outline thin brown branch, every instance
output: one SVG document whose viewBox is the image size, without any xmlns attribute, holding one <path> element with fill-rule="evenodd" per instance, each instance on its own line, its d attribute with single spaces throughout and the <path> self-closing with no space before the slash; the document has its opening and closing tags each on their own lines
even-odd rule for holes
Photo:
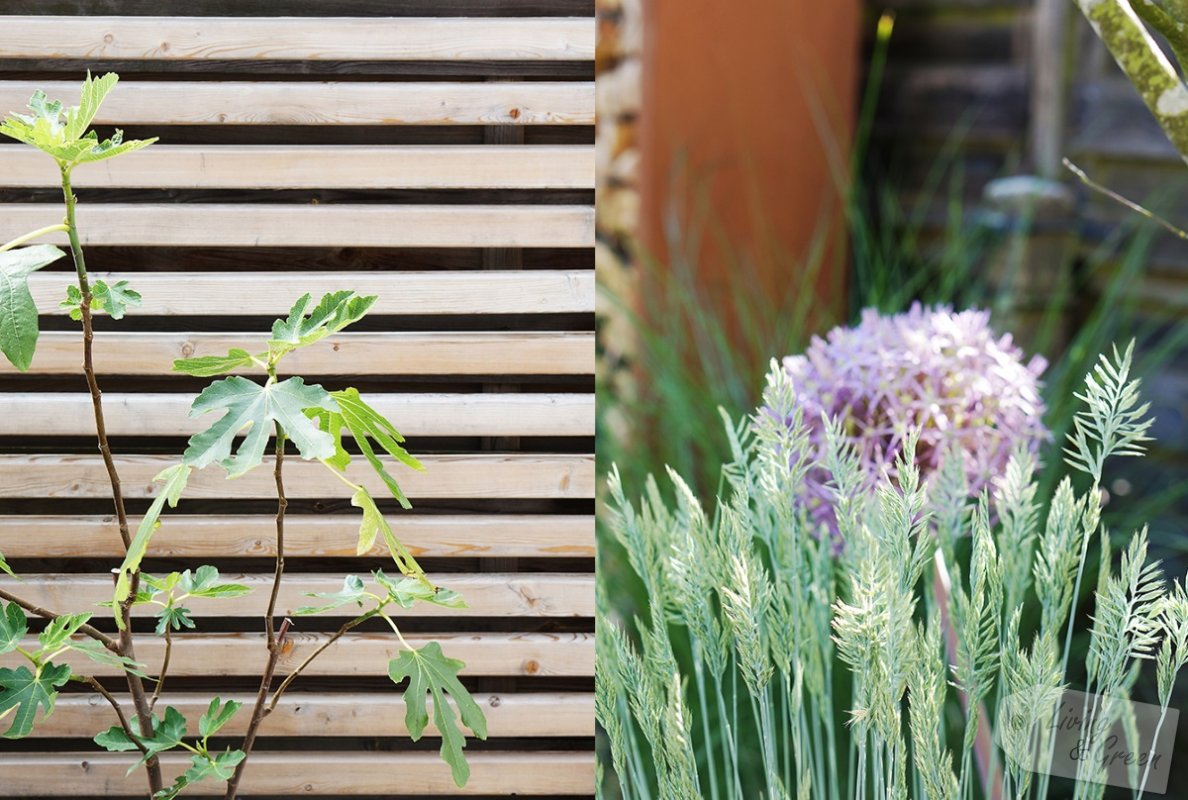
<svg viewBox="0 0 1188 800">
<path fill-rule="evenodd" d="M 265 705 L 272 680 L 291 621 L 286 618 L 282 623 L 276 635 L 275 647 L 271 648 L 254 705 L 251 719 L 241 748 L 245 756 L 236 767 L 232 777 L 228 782 L 225 800 L 235 800 L 239 785 L 242 779 L 248 759 L 251 754 L 260 726 L 271 710 Z"/>
<path fill-rule="evenodd" d="M 154 709 L 161 695 L 170 663 L 172 646 L 171 626 L 167 623 L 165 627 L 165 648 L 162 663 L 154 690 L 149 705 L 150 712 Z"/>
<path fill-rule="evenodd" d="M 119 475 L 114 462 L 106 429 L 102 401 L 102 394 L 94 368 L 93 349 L 94 330 L 91 305 L 92 297 L 81 243 L 78 233 L 75 210 L 77 200 L 72 191 L 69 168 L 63 167 L 61 171 L 62 186 L 66 208 L 67 231 L 81 294 L 80 309 L 83 327 L 84 373 L 91 397 L 98 444 L 108 475 L 121 538 L 126 551 L 131 545 L 131 538 Z M 139 573 L 131 575 L 130 597 L 118 608 L 122 623 L 118 641 L 118 654 L 135 661 L 135 650 L 130 624 L 132 603 L 137 594 Z M 143 682 L 138 676 L 126 671 L 126 677 L 142 736 L 152 736 L 152 716 Z M 145 767 L 151 795 L 161 791 L 164 785 L 159 759 L 155 756 L 146 760 Z"/>
<path fill-rule="evenodd" d="M 285 566 L 284 553 L 284 529 L 285 515 L 288 505 L 283 482 L 283 467 L 286 439 L 284 431 L 280 424 L 275 422 L 275 456 L 274 477 L 278 502 L 275 520 L 276 536 L 276 553 L 273 583 L 265 621 L 268 649 L 273 651 L 277 646 L 274 624 L 275 613 Z"/>
<path fill-rule="evenodd" d="M 113 709 L 125 734 L 137 747 L 141 753 L 147 755 L 147 749 L 134 734 L 128 719 L 118 701 L 94 676 L 84 676 L 72 675 L 71 679 L 88 685 L 107 700 Z"/>
<path fill-rule="evenodd" d="M 1137 203 L 1092 180 L 1083 170 L 1065 157 L 1062 164 L 1087 186 L 1114 201 L 1154 222 L 1181 239 L 1188 240 L 1188 233 Z"/>
<path fill-rule="evenodd" d="M 268 714 L 274 711 L 281 696 L 295 679 L 323 652 L 344 635 L 367 619 L 371 618 L 377 612 L 369 612 L 368 614 L 345 623 L 327 640 L 306 657 L 297 667 L 286 676 L 273 694 L 267 710 Z"/>
<path fill-rule="evenodd" d="M 272 711 L 266 704 L 274 673 L 291 620 L 285 618 L 277 632 L 274 627 L 274 618 L 284 571 L 284 524 L 287 505 L 283 477 L 283 469 L 286 438 L 283 429 L 278 421 L 275 425 L 275 457 L 274 476 L 278 503 L 276 517 L 276 554 L 273 584 L 265 619 L 267 638 L 268 658 L 254 705 L 252 714 L 241 749 L 244 755 L 227 784 L 226 800 L 234 800 L 261 724 Z"/>
<path fill-rule="evenodd" d="M 46 619 L 53 619 L 61 615 L 36 605 L 0 588 L 0 598 L 19 606 L 33 615 Z M 88 624 L 84 624 L 78 628 L 78 632 L 88 636 L 104 645 L 108 650 L 118 653 L 119 649 L 118 642 L 110 636 Z"/>
</svg>

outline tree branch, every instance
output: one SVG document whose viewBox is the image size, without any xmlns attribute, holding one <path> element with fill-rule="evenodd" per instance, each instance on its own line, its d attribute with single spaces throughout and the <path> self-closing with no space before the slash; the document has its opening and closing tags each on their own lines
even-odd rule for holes
<svg viewBox="0 0 1188 800">
<path fill-rule="evenodd" d="M 271 711 L 266 702 L 274 673 L 290 623 L 286 617 L 278 632 L 274 628 L 274 617 L 284 570 L 284 521 L 287 504 L 283 479 L 283 468 L 286 439 L 284 431 L 278 421 L 274 424 L 275 436 L 275 459 L 274 476 L 278 503 L 276 517 L 276 554 L 273 584 L 265 619 L 267 638 L 268 658 L 254 705 L 251 719 L 241 748 L 244 755 L 227 784 L 226 800 L 234 800 L 261 724 Z M 276 376 L 270 368 L 270 379 Z"/>
<path fill-rule="evenodd" d="M 253 713 L 241 748 L 245 756 L 236 767 L 232 777 L 228 782 L 225 800 L 235 800 L 239 785 L 242 779 L 247 762 L 253 748 L 261 724 L 271 710 L 264 705 L 290 624 L 290 620 L 286 618 L 282 623 L 276 635 L 276 646 L 271 648 L 253 709 Z"/>
<path fill-rule="evenodd" d="M 126 735 L 137 747 L 142 754 L 147 755 L 147 749 L 134 734 L 130 724 L 122 708 L 116 698 L 92 676 L 84 676 L 72 675 L 71 680 L 87 684 L 95 691 L 104 697 L 110 704 L 117 716 L 121 727 Z"/>
<path fill-rule="evenodd" d="M 72 191 L 69 166 L 61 168 L 61 181 L 66 209 L 66 226 L 82 299 L 80 306 L 83 329 L 84 373 L 91 396 L 99 448 L 108 474 L 121 537 L 126 551 L 130 546 L 131 540 L 120 480 L 112 455 L 105 425 L 101 391 L 98 383 L 93 360 L 93 318 L 91 306 L 92 296 L 85 264 L 85 259 L 77 229 L 75 209 L 77 200 Z M 116 609 L 123 621 L 119 635 L 117 653 L 135 661 L 135 651 L 130 622 L 132 604 L 137 594 L 139 573 L 131 575 L 130 597 Z M 143 682 L 138 676 L 126 671 L 126 677 L 142 736 L 153 736 L 152 716 Z M 151 794 L 161 791 L 164 785 L 159 760 L 154 756 L 146 760 L 145 766 Z"/>
<path fill-rule="evenodd" d="M 35 605 L 5 590 L 0 587 L 0 598 L 19 606 L 33 615 L 46 619 L 53 619 L 61 615 L 52 611 Z M 87 623 L 78 628 L 78 632 L 82 633 L 103 644 L 105 648 L 116 653 L 120 652 L 118 642 L 110 636 L 100 631 Z"/>
<path fill-rule="evenodd" d="M 1181 156 L 1188 160 L 1188 90 L 1176 70 L 1162 52 L 1128 0 L 1076 0 L 1079 7 L 1127 77 L 1138 91 L 1143 100 Z"/>
<path fill-rule="evenodd" d="M 291 672 L 287 675 L 274 693 L 267 709 L 268 713 L 274 711 L 280 697 L 294 680 L 323 652 L 344 635 L 351 630 L 375 615 L 378 611 L 373 611 L 360 617 L 343 624 L 332 636 L 309 655 Z"/>
<path fill-rule="evenodd" d="M 286 437 L 284 431 L 279 422 L 274 422 L 276 446 L 274 474 L 278 503 L 275 521 L 276 533 L 276 553 L 273 583 L 265 621 L 268 647 L 271 652 L 277 646 L 274 628 L 275 611 L 285 566 L 284 555 L 284 521 L 288 503 L 285 494 L 283 479 L 283 466 Z"/>
<path fill-rule="evenodd" d="M 167 623 L 165 629 L 165 647 L 162 664 L 159 673 L 155 688 L 149 704 L 149 708 L 150 712 L 154 709 L 160 697 L 170 663 L 172 646 L 171 626 Z"/>
</svg>

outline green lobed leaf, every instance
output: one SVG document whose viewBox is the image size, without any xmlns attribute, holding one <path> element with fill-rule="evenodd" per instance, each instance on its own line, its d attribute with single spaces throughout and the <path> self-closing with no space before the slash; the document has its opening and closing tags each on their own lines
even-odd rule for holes
<svg viewBox="0 0 1188 800">
<path fill-rule="evenodd" d="M 50 654 L 69 644 L 72 636 L 77 632 L 80 627 L 89 621 L 91 613 L 60 615 L 52 619 L 38 638 L 42 656 Z"/>
<path fill-rule="evenodd" d="M 31 364 L 39 334 L 37 307 L 27 284 L 28 276 L 64 256 L 62 251 L 52 245 L 36 245 L 7 251 L 0 253 L 0 349 L 17 370 L 27 371 Z"/>
<path fill-rule="evenodd" d="M 335 442 L 335 454 L 323 461 L 340 471 L 345 471 L 351 460 L 350 456 L 342 446 L 342 436 L 344 427 L 350 433 L 368 463 L 382 479 L 392 495 L 404 508 L 409 509 L 411 505 L 397 482 L 377 456 L 373 441 L 377 447 L 410 468 L 423 471 L 425 467 L 403 447 L 404 438 L 389 420 L 363 401 L 356 389 L 350 388 L 331 393 L 338 407 L 337 411 L 321 411 L 316 413 L 320 428 L 332 436 Z"/>
<path fill-rule="evenodd" d="M 196 625 L 190 616 L 189 608 L 169 605 L 157 612 L 158 623 L 154 632 L 159 636 L 163 636 L 170 627 L 177 632 L 184 627 L 190 629 L 195 629 Z"/>
<path fill-rule="evenodd" d="M 412 741 L 419 741 L 430 719 L 426 704 L 426 696 L 431 694 L 433 702 L 433 721 L 442 738 L 441 758 L 450 765 L 454 781 L 458 787 L 464 787 L 469 777 L 469 768 L 464 755 L 465 739 L 452 708 L 446 698 L 447 693 L 457 706 L 463 724 L 482 740 L 487 736 L 486 720 L 481 709 L 457 678 L 459 671 L 465 666 L 462 661 L 445 657 L 438 642 L 431 642 L 419 649 L 403 651 L 389 663 L 389 677 L 398 685 L 407 678 L 409 683 L 404 695 L 406 707 L 406 722 Z"/>
<path fill-rule="evenodd" d="M 69 680 L 71 673 L 69 666 L 44 663 L 34 673 L 24 666 L 14 669 L 0 668 L 0 718 L 12 713 L 12 721 L 7 731 L 3 734 L 4 738 L 13 739 L 26 737 L 31 733 L 39 707 L 44 709 L 46 718 L 52 713 L 59 688 Z"/>
<path fill-rule="evenodd" d="M 92 303 L 93 307 L 106 313 L 113 319 L 118 320 L 122 319 L 129 308 L 141 305 L 141 294 L 129 288 L 128 280 L 120 280 L 111 285 L 99 279 L 92 288 Z"/>
<path fill-rule="evenodd" d="M 366 596 L 364 582 L 356 575 L 347 575 L 344 580 L 343 588 L 338 592 L 305 593 L 306 597 L 316 598 L 330 601 L 329 603 L 317 606 L 307 606 L 296 609 L 293 614 L 303 616 L 316 614 L 326 611 L 336 609 L 351 603 L 356 603 L 361 607 Z"/>
<path fill-rule="evenodd" d="M 207 710 L 199 720 L 199 732 L 204 740 L 214 735 L 230 721 L 242 706 L 239 701 L 230 700 L 222 705 L 220 697 L 214 697 Z"/>
<path fill-rule="evenodd" d="M 133 539 L 118 574 L 113 601 L 117 605 L 127 599 L 131 591 L 131 575 L 138 571 L 152 536 L 159 525 L 159 519 L 166 503 L 175 508 L 186 485 L 192 469 L 187 465 L 181 464 L 167 468 L 154 477 L 154 482 L 163 482 L 164 485 L 143 518 Z M 122 627 L 122 620 L 120 614 L 116 613 L 117 626 Z"/>
<path fill-rule="evenodd" d="M 364 512 L 360 525 L 357 553 L 362 555 L 371 551 L 378 536 L 382 534 L 391 555 L 402 574 L 418 579 L 427 585 L 431 585 L 422 569 L 406 546 L 398 540 L 366 488 L 358 486 L 351 500 L 352 506 L 359 508 Z"/>
<path fill-rule="evenodd" d="M 411 608 L 418 602 L 426 602 L 453 609 L 464 609 L 468 607 L 461 595 L 454 591 L 429 584 L 415 578 L 403 577 L 397 580 L 390 579 L 382 570 L 373 571 L 373 576 L 377 583 L 387 591 L 389 599 L 406 609 Z"/>
<path fill-rule="evenodd" d="M 172 370 L 197 377 L 211 377 L 236 371 L 253 363 L 253 356 L 247 351 L 240 348 L 231 348 L 226 356 L 206 356 L 174 360 Z"/>
<path fill-rule="evenodd" d="M 126 752 L 138 749 L 138 745 L 130 738 L 121 726 L 116 725 L 94 736 L 93 741 L 98 745 L 110 752 Z"/>
<path fill-rule="evenodd" d="M 208 429 L 191 437 L 183 458 L 186 464 L 199 469 L 217 461 L 228 473 L 228 477 L 237 477 L 262 463 L 265 447 L 273 432 L 273 421 L 278 422 L 304 459 L 323 459 L 334 454 L 334 441 L 305 414 L 309 408 L 336 409 L 335 400 L 319 385 L 306 385 L 301 377 L 293 377 L 278 383 L 262 385 L 238 376 L 233 376 L 209 385 L 195 400 L 189 415 L 193 417 L 213 411 L 225 411 L 224 415 Z M 232 457 L 231 450 L 236 434 L 248 427 L 247 434 Z"/>
<path fill-rule="evenodd" d="M 147 751 L 140 760 L 128 770 L 129 774 L 139 766 L 153 756 L 176 748 L 183 740 L 186 734 L 186 721 L 183 715 L 174 707 L 168 705 L 162 718 L 152 715 L 153 733 L 152 737 L 137 737 Z"/>
<path fill-rule="evenodd" d="M 28 625 L 27 618 L 23 610 L 16 603 L 9 603 L 0 614 L 0 654 L 14 651 L 28 632 Z"/>
<path fill-rule="evenodd" d="M 173 800 L 187 787 L 208 778 L 213 778 L 218 781 L 228 781 L 232 776 L 236 767 L 243 761 L 246 755 L 242 750 L 230 750 L 216 756 L 197 754 L 192 756 L 191 765 L 184 773 L 176 778 L 174 784 L 154 794 L 154 800 Z"/>
<path fill-rule="evenodd" d="M 0 572 L 3 572 L 15 579 L 20 580 L 5 559 L 2 553 L 0 553 Z"/>
<path fill-rule="evenodd" d="M 116 85 L 119 77 L 112 72 L 96 79 L 88 73 L 82 87 L 80 105 L 63 110 L 63 103 L 58 100 L 50 101 L 42 90 L 35 91 L 28 104 L 31 115 L 13 114 L 0 123 L 0 133 L 42 150 L 68 169 L 78 164 L 100 161 L 146 147 L 157 139 L 124 141 L 122 131 L 117 129 L 111 139 L 99 140 L 96 131 L 85 131 L 95 117 L 104 98 Z"/>
<path fill-rule="evenodd" d="M 281 355 L 294 349 L 312 344 L 333 333 L 339 331 L 362 318 L 376 301 L 376 296 L 356 296 L 353 291 L 344 290 L 325 294 L 315 306 L 309 293 L 297 300 L 287 318 L 275 320 L 269 345 L 272 354 Z"/>
<path fill-rule="evenodd" d="M 69 109 L 66 114 L 65 135 L 68 139 L 76 139 L 82 137 L 94 119 L 104 99 L 116 85 L 120 79 L 116 73 L 107 73 L 95 79 L 88 71 L 82 87 L 79 106 Z"/>
<path fill-rule="evenodd" d="M 229 583 L 222 584 L 218 583 L 220 575 L 216 567 L 209 565 L 199 566 L 194 572 L 187 570 L 181 574 L 177 586 L 181 593 L 189 596 L 205 598 L 230 598 L 242 596 L 250 593 L 251 589 L 245 585 Z"/>
<path fill-rule="evenodd" d="M 90 639 L 72 642 L 71 650 L 81 653 L 96 663 L 121 669 L 127 673 L 142 677 L 148 677 L 143 670 L 143 664 L 112 652 L 98 642 Z"/>
</svg>

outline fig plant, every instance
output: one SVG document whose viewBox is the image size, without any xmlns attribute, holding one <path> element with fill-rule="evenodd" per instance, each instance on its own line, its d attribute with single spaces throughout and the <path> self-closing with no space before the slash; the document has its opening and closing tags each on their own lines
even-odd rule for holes
<svg viewBox="0 0 1188 800">
<path fill-rule="evenodd" d="M 173 371 L 196 377 L 219 377 L 194 399 L 190 416 L 218 413 L 218 420 L 191 438 L 181 460 L 154 478 L 162 487 L 133 533 L 104 422 L 102 397 L 93 361 L 94 315 L 102 312 L 117 320 L 140 303 L 140 295 L 125 282 L 89 281 L 77 226 L 71 176 L 75 167 L 141 149 L 157 140 L 124 140 L 121 131 L 102 141 L 89 125 L 119 77 L 111 74 L 84 80 L 80 105 L 69 109 L 36 91 L 29 103 L 29 115 L 13 114 L 0 125 L 0 132 L 47 153 L 59 166 L 66 219 L 0 246 L 0 349 L 19 371 L 30 368 L 38 339 L 38 311 L 27 283 L 28 276 L 65 255 L 54 246 L 30 243 L 43 236 L 64 231 L 69 241 L 77 277 L 61 306 L 82 326 L 84 375 L 91 395 L 98 443 L 109 478 L 119 534 L 126 550 L 109 603 L 117 633 L 111 636 L 90 624 L 92 614 L 65 614 L 36 605 L 0 585 L 0 655 L 15 653 L 29 664 L 0 670 L 0 726 L 9 718 L 5 738 L 29 736 L 39 714 L 50 715 L 60 690 L 72 680 L 103 696 L 115 713 L 117 724 L 93 737 L 106 750 L 140 755 L 128 771 L 144 766 L 152 799 L 169 800 L 200 780 L 226 781 L 226 798 L 235 799 L 260 728 L 294 680 L 341 637 L 371 619 L 382 619 L 404 648 L 388 665 L 388 675 L 398 685 L 405 683 L 406 722 L 411 738 L 420 739 L 430 721 L 426 698 L 431 695 L 433 722 L 442 740 L 441 752 L 459 788 L 469 779 L 463 726 L 482 739 L 487 727 L 481 710 L 457 676 L 465 664 L 446 656 L 436 641 L 415 649 L 401 634 L 392 612 L 425 602 L 459 609 L 466 606 L 457 593 L 433 584 L 390 527 L 368 487 L 347 476 L 352 457 L 343 442 L 348 438 L 396 501 L 407 510 L 409 502 L 380 452 L 412 470 L 424 468 L 404 447 L 402 434 L 351 387 L 333 392 L 280 372 L 283 357 L 348 327 L 366 314 L 377 298 L 338 290 L 319 299 L 302 296 L 259 348 L 174 361 Z M 140 570 L 166 507 L 177 507 L 192 472 L 217 464 L 230 480 L 261 466 L 271 443 L 277 502 L 274 574 L 263 623 L 267 650 L 260 684 L 240 747 L 218 750 L 209 743 L 241 709 L 241 702 L 214 697 L 193 732 L 180 710 L 161 703 L 176 632 L 197 627 L 187 603 L 246 595 L 249 587 L 223 581 L 213 565 L 153 577 Z M 354 607 L 358 611 L 277 683 L 276 672 L 292 620 L 278 621 L 278 600 L 285 569 L 285 459 L 291 448 L 303 459 L 320 461 L 349 491 L 351 504 L 361 511 L 357 553 L 370 553 L 380 537 L 393 558 L 398 578 L 376 569 L 369 582 L 347 575 L 341 592 L 308 594 L 318 602 L 293 612 L 302 616 Z M 137 659 L 131 617 L 135 606 L 155 607 L 156 635 L 164 639 L 163 663 L 152 676 Z M 60 659 L 70 650 L 125 672 L 135 725 L 119 701 L 96 677 L 76 672 Z M 159 756 L 174 749 L 191 755 L 190 767 L 167 784 Z M 33 645 L 28 642 L 30 615 L 47 622 Z M 0 570 L 17 577 L 0 553 Z M 261 381 L 232 373 L 259 372 Z"/>
</svg>

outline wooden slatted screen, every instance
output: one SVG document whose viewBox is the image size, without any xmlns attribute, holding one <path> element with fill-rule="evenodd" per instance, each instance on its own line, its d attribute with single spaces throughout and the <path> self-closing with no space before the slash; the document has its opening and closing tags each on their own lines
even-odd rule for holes
<svg viewBox="0 0 1188 800">
<path fill-rule="evenodd" d="M 347 0 L 270 2 L 266 17 L 221 0 L 157 3 L 152 16 L 109 16 L 129 4 L 72 0 L 44 4 L 15 0 L 0 15 L 0 114 L 21 109 L 35 88 L 74 103 L 84 70 L 120 72 L 122 81 L 96 122 L 103 133 L 118 125 L 131 137 L 160 136 L 150 150 L 75 171 L 80 226 L 93 276 L 130 280 L 145 304 L 121 323 L 100 320 L 95 349 L 109 427 L 131 512 L 142 513 L 152 495 L 151 476 L 178 454 L 198 424 L 186 416 L 190 399 L 207 382 L 170 374 L 171 359 L 251 344 L 299 295 L 345 288 L 380 296 L 371 316 L 353 330 L 293 356 L 285 366 L 333 389 L 354 384 L 400 427 L 428 470 L 399 473 L 415 511 L 385 505 L 394 528 L 440 583 L 464 593 L 469 609 L 416 608 L 402 620 L 411 643 L 440 639 L 446 652 L 467 662 L 464 679 L 486 709 L 491 738 L 468 743 L 473 777 L 458 791 L 436 753 L 435 730 L 420 744 L 408 742 L 399 692 L 383 676 L 398 643 L 378 628 L 361 627 L 321 657 L 267 721 L 242 790 L 246 796 L 419 796 L 593 795 L 593 227 L 594 19 L 590 0 Z M 0 365 L 0 550 L 24 576 L 20 594 L 63 612 L 96 611 L 122 555 L 80 367 L 80 333 L 56 306 L 73 277 L 68 259 L 32 279 L 44 329 L 30 373 Z M 229 482 L 213 470 L 199 474 L 153 544 L 145 569 L 158 572 L 210 563 L 257 590 L 246 598 L 192 604 L 199 628 L 176 642 L 166 701 L 194 719 L 213 692 L 249 701 L 265 658 L 261 626 L 274 552 L 270 470 Z M 0 743 L 0 796 L 142 797 L 143 776 L 123 777 L 129 759 L 103 753 L 86 739 L 112 723 L 97 696 L 70 692 L 28 740 Z M 290 510 L 282 609 L 304 604 L 303 592 L 337 589 L 342 576 L 384 566 L 384 553 L 355 556 L 356 514 L 322 468 L 294 459 L 286 463 Z M 29 148 L 0 142 L 0 242 L 62 216 L 54 164 Z M 297 618 L 279 673 L 291 668 L 339 626 L 341 619 Z M 163 654 L 150 618 L 137 614 L 138 654 L 154 672 Z M 95 674 L 117 693 L 123 681 L 102 667 Z M 244 711 L 227 733 L 242 734 Z"/>
</svg>

